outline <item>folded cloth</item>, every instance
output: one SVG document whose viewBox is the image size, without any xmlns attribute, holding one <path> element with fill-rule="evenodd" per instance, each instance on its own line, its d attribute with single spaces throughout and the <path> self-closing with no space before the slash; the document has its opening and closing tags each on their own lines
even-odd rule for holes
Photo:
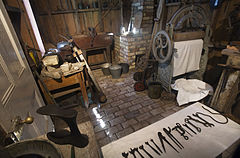
<svg viewBox="0 0 240 158">
<path fill-rule="evenodd" d="M 187 103 L 195 101 L 198 101 L 202 99 L 208 95 L 209 93 L 213 93 L 213 88 L 208 84 L 200 80 L 194 79 L 189 79 L 187 80 L 182 78 L 177 80 L 176 80 L 174 84 L 171 85 L 172 89 L 177 90 L 178 92 L 177 97 L 177 101 L 179 105 L 180 106 Z"/>
<path fill-rule="evenodd" d="M 182 41 L 178 42 L 174 42 L 174 48 L 178 50 L 174 54 L 174 62 L 173 73 L 173 77 L 193 71 L 199 70 L 199 65 L 201 57 L 201 55 L 203 47 L 203 41 L 202 39 L 198 39 L 196 40 Z"/>
</svg>

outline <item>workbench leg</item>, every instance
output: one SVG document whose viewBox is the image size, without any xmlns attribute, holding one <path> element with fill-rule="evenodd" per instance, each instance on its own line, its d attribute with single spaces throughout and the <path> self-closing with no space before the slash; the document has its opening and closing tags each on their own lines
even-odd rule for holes
<svg viewBox="0 0 240 158">
<path fill-rule="evenodd" d="M 108 63 L 111 63 L 112 62 L 111 57 L 111 53 L 110 46 L 107 46 L 106 49 L 106 55 L 107 59 L 106 57 Z"/>
<path fill-rule="evenodd" d="M 89 102 L 87 93 L 86 88 L 84 81 L 84 79 L 83 72 L 81 72 L 77 74 L 78 76 L 79 81 L 82 95 L 83 97 L 84 104 L 87 109 L 89 106 Z"/>
</svg>

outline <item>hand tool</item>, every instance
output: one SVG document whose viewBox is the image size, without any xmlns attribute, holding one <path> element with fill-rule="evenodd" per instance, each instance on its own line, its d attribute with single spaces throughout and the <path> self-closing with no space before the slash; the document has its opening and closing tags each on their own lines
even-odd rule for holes
<svg viewBox="0 0 240 158">
<path fill-rule="evenodd" d="M 202 124 L 206 127 L 210 127 L 210 125 L 208 123 L 204 122 L 201 121 L 192 117 L 188 115 L 189 116 L 187 116 L 189 120 L 192 120 L 198 123 Z"/>
<path fill-rule="evenodd" d="M 147 142 L 144 143 L 149 146 L 153 151 L 159 155 L 162 155 L 154 148 Z"/>
<path fill-rule="evenodd" d="M 201 132 L 201 128 L 200 128 L 196 126 L 187 118 L 186 117 L 184 121 L 186 121 L 184 122 L 189 124 L 196 129 L 199 133 Z"/>
<path fill-rule="evenodd" d="M 153 139 L 150 139 L 150 140 L 156 147 L 161 153 L 163 153 L 159 146 L 155 143 Z"/>
<path fill-rule="evenodd" d="M 176 123 L 176 124 L 181 130 L 186 132 L 187 133 L 191 136 L 193 136 L 181 126 L 180 123 Z"/>
<path fill-rule="evenodd" d="M 186 124 L 182 124 L 183 126 L 187 128 L 192 132 L 195 134 L 198 134 L 193 130 L 185 123 Z M 189 134 L 192 136 L 190 133 Z"/>
<path fill-rule="evenodd" d="M 142 145 L 138 147 L 140 148 L 139 149 L 143 150 L 150 158 L 153 158 L 153 156 L 145 150 L 143 145 Z"/>
<path fill-rule="evenodd" d="M 163 136 L 161 132 L 158 132 L 158 136 L 162 145 L 164 151 L 166 154 L 166 148 L 165 150 L 164 142 L 162 141 L 164 141 L 169 145 L 177 152 L 179 153 L 175 147 L 167 140 L 165 136 Z"/>
<path fill-rule="evenodd" d="M 181 149 L 183 149 L 184 148 L 182 144 L 171 134 L 171 129 L 169 126 L 168 129 L 164 128 L 163 129 L 163 130 L 174 143 Z"/>
<path fill-rule="evenodd" d="M 129 154 L 130 152 L 134 157 L 135 158 L 136 158 L 135 151 L 134 149 L 130 148 Z"/>
<path fill-rule="evenodd" d="M 215 125 L 207 121 L 201 117 L 200 117 L 198 113 L 194 113 L 196 114 L 191 114 L 195 117 L 196 117 L 204 122 L 204 124 L 205 124 L 209 127 L 211 127 L 215 126 Z"/>
<path fill-rule="evenodd" d="M 208 109 L 203 106 L 202 107 L 203 109 L 214 115 L 218 115 L 222 116 L 227 120 L 225 122 L 221 122 L 215 119 L 211 116 L 207 114 L 199 112 L 196 113 L 198 114 L 202 114 L 200 115 L 206 116 L 210 118 L 214 121 L 220 124 L 227 124 L 228 122 L 228 118 L 220 113 L 216 113 L 212 112 Z"/>
<path fill-rule="evenodd" d="M 182 129 L 188 134 L 192 137 L 193 137 L 191 133 L 186 130 L 181 126 Z"/>
<path fill-rule="evenodd" d="M 128 153 L 123 152 L 122 155 L 124 158 L 128 158 Z"/>
<path fill-rule="evenodd" d="M 144 156 L 139 152 L 138 148 L 134 148 L 135 151 L 139 154 L 141 158 L 144 158 Z"/>
<path fill-rule="evenodd" d="M 188 136 L 185 135 L 185 131 L 179 123 L 176 123 L 176 126 L 171 129 L 178 131 L 177 132 L 183 137 L 184 137 L 185 140 L 188 140 L 189 139 Z"/>
</svg>

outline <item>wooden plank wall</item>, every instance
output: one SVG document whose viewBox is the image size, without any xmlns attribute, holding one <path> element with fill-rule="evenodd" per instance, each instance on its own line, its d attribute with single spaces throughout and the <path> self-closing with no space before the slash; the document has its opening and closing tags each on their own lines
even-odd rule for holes
<svg viewBox="0 0 240 158">
<path fill-rule="evenodd" d="M 7 5 L 13 7 L 22 9 L 21 10 L 21 35 L 25 45 L 28 45 L 29 47 L 38 49 L 38 48 L 35 37 L 34 36 L 33 31 L 31 27 L 30 22 L 25 11 L 24 5 L 23 5 L 22 1 L 18 0 L 7 0 L 5 1 Z"/>
<path fill-rule="evenodd" d="M 96 28 L 98 33 L 103 32 L 111 32 L 117 35 L 120 31 L 120 27 L 121 23 L 120 18 L 120 5 L 119 0 L 30 0 L 33 11 L 45 46 L 47 48 L 49 43 L 55 44 L 60 41 L 65 40 L 58 35 L 58 34 L 75 36 L 80 35 L 89 35 L 88 27 L 94 27 L 100 22 L 102 22 L 102 26 L 100 23 Z M 21 22 L 21 33 L 24 43 L 33 48 L 39 49 L 38 48 L 30 23 L 25 10 L 22 0 L 6 0 L 8 5 L 14 7 L 22 9 Z M 88 9 L 78 9 L 82 7 L 87 8 L 88 5 Z M 99 10 L 99 6 L 104 7 Z M 99 2 L 97 5 L 96 3 Z M 95 2 L 95 5 L 93 3 Z"/>
<path fill-rule="evenodd" d="M 120 31 L 120 9 L 119 0 L 32 0 L 31 4 L 34 9 L 41 34 L 44 40 L 44 43 L 50 43 L 55 44 L 58 42 L 64 40 L 58 34 L 75 36 L 80 35 L 89 35 L 88 27 L 95 27 L 97 24 L 96 31 L 99 32 L 111 32 L 117 35 Z M 103 8 L 99 9 L 102 4 Z M 97 23 L 102 22 L 102 25 Z M 113 8 L 110 10 L 108 9 Z"/>
</svg>

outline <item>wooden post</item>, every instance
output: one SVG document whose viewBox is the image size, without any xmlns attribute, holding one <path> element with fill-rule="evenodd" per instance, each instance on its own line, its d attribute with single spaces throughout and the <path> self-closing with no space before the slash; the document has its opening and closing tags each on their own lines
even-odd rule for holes
<svg viewBox="0 0 240 158">
<path fill-rule="evenodd" d="M 77 9 L 78 11 L 78 8 L 76 4 L 76 1 L 74 0 L 70 0 L 72 5 L 72 7 L 75 11 L 74 15 L 73 13 L 75 24 L 76 30 L 76 34 L 79 34 L 81 32 L 80 25 L 80 19 Z"/>
<path fill-rule="evenodd" d="M 62 14 L 64 22 L 66 33 L 68 35 L 69 35 L 69 31 L 67 23 L 66 24 L 65 14 Z M 61 7 L 61 9 L 63 9 L 64 10 L 63 6 L 62 2 L 63 4 L 62 0 L 60 0 L 61 5 L 60 3 Z M 67 10 L 69 9 L 68 7 Z"/>
<path fill-rule="evenodd" d="M 48 10 L 48 15 L 50 19 L 50 22 L 51 26 L 50 27 L 54 28 L 51 30 L 54 30 L 50 32 L 52 33 L 53 32 L 53 34 L 51 36 L 51 37 L 55 44 L 57 42 L 56 35 L 58 35 L 59 31 L 58 33 L 58 30 L 55 19 L 53 18 L 51 13 L 52 11 L 51 7 L 50 2 L 51 1 L 47 0 Z"/>
<path fill-rule="evenodd" d="M 99 13 L 98 16 L 98 21 L 100 24 L 100 32 L 104 32 L 104 26 L 102 18 L 102 0 L 98 0 Z"/>
<path fill-rule="evenodd" d="M 88 108 L 89 106 L 89 102 L 87 93 L 85 85 L 84 80 L 83 72 L 82 71 L 76 75 L 78 75 L 78 78 L 81 89 L 81 92 L 82 94 L 85 107 Z"/>
</svg>

